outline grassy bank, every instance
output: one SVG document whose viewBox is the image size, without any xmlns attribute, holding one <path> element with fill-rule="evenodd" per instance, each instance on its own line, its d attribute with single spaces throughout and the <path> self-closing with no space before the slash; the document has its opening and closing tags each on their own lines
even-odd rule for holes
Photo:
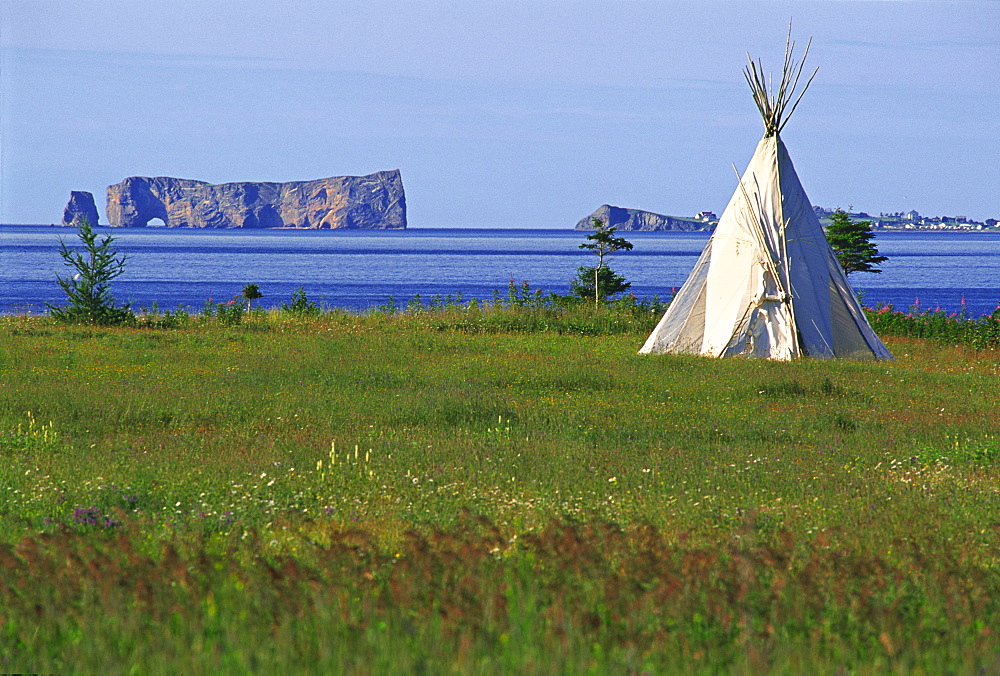
<svg viewBox="0 0 1000 676">
<path fill-rule="evenodd" d="M 511 310 L 474 312 L 463 309 L 356 316 L 331 313 L 296 319 L 277 313 L 254 315 L 231 327 L 194 319 L 170 330 L 73 328 L 36 317 L 0 317 L 0 671 L 118 670 L 207 672 L 290 667 L 307 670 L 496 672 L 781 670 L 822 669 L 962 671 L 995 667 L 1000 626 L 1000 446 L 998 354 L 908 338 L 888 338 L 896 363 L 748 361 L 635 355 L 656 315 Z"/>
</svg>

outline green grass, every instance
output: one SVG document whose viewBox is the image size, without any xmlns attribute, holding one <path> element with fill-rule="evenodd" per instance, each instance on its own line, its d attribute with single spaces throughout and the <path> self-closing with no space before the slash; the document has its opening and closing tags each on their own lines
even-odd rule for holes
<svg viewBox="0 0 1000 676">
<path fill-rule="evenodd" d="M 635 354 L 657 317 L 653 313 L 451 308 L 442 310 L 294 318 L 259 312 L 228 328 L 207 317 L 172 329 L 67 327 L 39 317 L 0 317 L 0 671 L 119 671 L 208 673 L 274 669 L 325 672 L 688 672 L 913 671 L 962 673 L 995 667 L 1000 648 L 1000 432 L 997 352 L 896 337 L 886 338 L 897 362 L 712 360 Z"/>
</svg>

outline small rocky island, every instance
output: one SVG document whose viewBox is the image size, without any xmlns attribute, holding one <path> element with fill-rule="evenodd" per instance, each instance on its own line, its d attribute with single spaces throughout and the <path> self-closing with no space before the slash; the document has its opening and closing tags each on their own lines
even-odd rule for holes
<svg viewBox="0 0 1000 676">
<path fill-rule="evenodd" d="M 595 230 L 592 219 L 597 218 L 608 225 L 623 231 L 689 231 L 710 230 L 717 224 L 718 220 L 716 216 L 710 212 L 704 212 L 693 218 L 683 218 L 663 215 L 637 209 L 625 208 L 604 204 L 590 215 L 579 221 L 575 227 L 576 230 Z"/>
<path fill-rule="evenodd" d="M 241 182 L 214 184 L 196 180 L 165 177 L 130 177 L 107 188 L 107 216 L 110 226 L 128 228 L 145 227 L 152 219 L 160 219 L 168 228 L 291 228 L 314 229 L 406 229 L 405 197 L 399 170 L 390 170 L 363 176 L 346 176 L 295 182 Z M 72 224 L 84 214 L 96 225 L 96 209 L 89 211 L 94 199 L 89 193 L 74 192 L 64 214 L 63 225 Z"/>
<path fill-rule="evenodd" d="M 70 199 L 65 208 L 62 221 L 62 226 L 79 226 L 82 222 L 86 222 L 92 226 L 98 226 L 98 214 L 93 194 L 87 191 L 71 191 Z"/>
</svg>

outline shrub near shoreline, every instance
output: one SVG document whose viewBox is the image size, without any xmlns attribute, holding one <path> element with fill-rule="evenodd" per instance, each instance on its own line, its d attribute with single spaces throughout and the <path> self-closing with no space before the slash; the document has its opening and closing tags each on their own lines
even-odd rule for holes
<svg viewBox="0 0 1000 676">
<path fill-rule="evenodd" d="M 1000 533 L 997 358 L 994 352 L 891 337 L 894 363 L 801 360 L 791 363 L 635 355 L 656 314 L 621 323 L 591 313 L 587 331 L 570 329 L 587 315 L 561 314 L 544 324 L 521 307 L 473 322 L 467 310 L 297 317 L 264 312 L 237 326 L 219 326 L 210 317 L 167 330 L 65 326 L 43 317 L 0 317 L 0 665 L 12 670 L 237 671 L 290 665 L 305 670 L 618 671 L 826 669 L 960 671 L 989 668 L 997 652 Z"/>
<path fill-rule="evenodd" d="M 1000 306 L 990 314 L 977 318 L 970 316 L 966 310 L 964 304 L 959 312 L 948 313 L 941 309 L 928 310 L 915 305 L 906 313 L 896 310 L 891 306 L 881 306 L 876 309 L 865 308 L 869 321 L 876 333 L 882 335 L 905 336 L 959 345 L 967 345 L 976 349 L 1000 349 Z"/>
</svg>

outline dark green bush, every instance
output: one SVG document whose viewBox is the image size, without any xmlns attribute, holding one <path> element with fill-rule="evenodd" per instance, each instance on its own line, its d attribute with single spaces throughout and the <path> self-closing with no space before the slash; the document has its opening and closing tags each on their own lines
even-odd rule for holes
<svg viewBox="0 0 1000 676">
<path fill-rule="evenodd" d="M 298 316 L 318 316 L 321 310 L 318 304 L 308 298 L 303 286 L 300 286 L 297 290 L 292 293 L 289 304 L 282 303 L 280 307 L 282 312 Z"/>
</svg>

